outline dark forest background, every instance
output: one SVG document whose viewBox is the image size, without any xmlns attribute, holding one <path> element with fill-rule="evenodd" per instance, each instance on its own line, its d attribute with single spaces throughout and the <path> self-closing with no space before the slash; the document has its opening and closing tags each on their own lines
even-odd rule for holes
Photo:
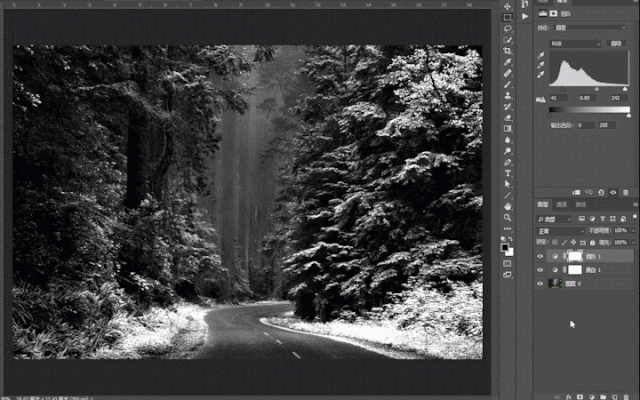
<svg viewBox="0 0 640 400">
<path fill-rule="evenodd" d="M 352 320 L 374 312 L 403 314 L 405 323 L 425 322 L 427 292 L 451 295 L 458 291 L 482 298 L 482 264 L 482 62 L 478 49 L 461 46 L 246 46 L 153 46 L 105 47 L 15 46 L 13 64 L 13 341 L 16 358 L 79 357 L 117 340 L 108 323 L 118 313 L 139 314 L 152 305 L 169 307 L 181 298 L 198 303 L 205 297 L 225 302 L 280 298 L 294 301 L 298 317 L 308 320 Z M 455 321 L 460 332 L 482 336 L 481 318 Z"/>
</svg>

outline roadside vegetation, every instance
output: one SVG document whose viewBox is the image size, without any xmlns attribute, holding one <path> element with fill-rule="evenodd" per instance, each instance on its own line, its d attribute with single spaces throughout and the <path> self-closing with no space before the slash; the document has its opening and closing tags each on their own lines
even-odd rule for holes
<svg viewBox="0 0 640 400">
<path fill-rule="evenodd" d="M 353 339 L 376 346 L 413 353 L 420 358 L 451 359 L 481 359 L 483 352 L 483 327 L 482 323 L 483 289 L 481 280 L 470 284 L 454 283 L 450 292 L 442 293 L 422 284 L 417 280 L 412 280 L 403 291 L 393 296 L 393 301 L 381 307 L 377 307 L 360 316 L 353 312 L 342 312 L 338 318 L 329 322 L 313 321 L 305 321 L 293 315 L 280 316 L 267 319 L 269 323 L 301 331 Z"/>
<path fill-rule="evenodd" d="M 140 317 L 130 317 L 125 314 L 116 315 L 109 323 L 112 332 L 120 338 L 113 345 L 100 348 L 89 358 L 110 359 L 129 359 L 152 358 L 177 359 L 191 358 L 205 342 L 207 333 L 207 326 L 203 318 L 211 307 L 181 302 L 170 308 L 153 307 Z"/>
<path fill-rule="evenodd" d="M 206 340 L 207 326 L 203 316 L 214 307 L 223 307 L 212 303 L 197 305 L 182 300 L 169 307 L 151 306 L 145 310 L 131 313 L 119 308 L 109 321 L 99 316 L 101 314 L 85 315 L 84 325 L 75 328 L 64 323 L 59 324 L 56 330 L 50 329 L 40 333 L 36 331 L 37 327 L 16 331 L 18 326 L 14 325 L 14 355 L 20 359 L 64 358 L 103 359 L 179 358 L 190 358 Z"/>
</svg>

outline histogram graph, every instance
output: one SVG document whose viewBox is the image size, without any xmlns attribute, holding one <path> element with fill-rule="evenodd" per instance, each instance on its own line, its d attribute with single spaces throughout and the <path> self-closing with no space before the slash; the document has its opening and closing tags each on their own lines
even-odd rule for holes
<svg viewBox="0 0 640 400">
<path fill-rule="evenodd" d="M 550 52 L 550 87 L 565 87 L 569 86 L 580 87 L 629 86 L 629 51 L 574 51 L 560 50 Z"/>
</svg>

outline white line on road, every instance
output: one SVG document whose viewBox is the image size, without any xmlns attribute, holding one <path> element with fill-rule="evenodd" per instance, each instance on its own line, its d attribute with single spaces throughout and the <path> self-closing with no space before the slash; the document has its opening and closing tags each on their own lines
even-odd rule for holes
<svg viewBox="0 0 640 400">
<path fill-rule="evenodd" d="M 293 355 L 299 359 L 301 359 L 301 358 L 296 352 L 292 352 Z"/>
<path fill-rule="evenodd" d="M 270 336 L 267 332 L 263 332 L 266 336 Z"/>
<path fill-rule="evenodd" d="M 402 359 L 421 359 L 422 357 L 415 356 L 408 353 L 406 354 L 398 352 L 393 352 L 385 351 L 359 342 L 348 338 L 338 337 L 315 333 L 306 332 L 292 329 L 272 324 L 268 322 L 267 318 L 260 318 L 260 322 L 265 325 L 278 329 L 300 334 L 323 337 L 332 340 L 346 343 L 360 347 L 386 356 L 391 358 Z"/>
<path fill-rule="evenodd" d="M 276 342 L 281 345 L 282 345 L 284 344 L 280 341 L 276 339 Z"/>
</svg>

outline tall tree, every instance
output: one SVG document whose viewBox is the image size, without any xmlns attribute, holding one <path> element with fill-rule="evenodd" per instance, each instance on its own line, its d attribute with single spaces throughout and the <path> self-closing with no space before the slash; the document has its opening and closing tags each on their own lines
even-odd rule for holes
<svg viewBox="0 0 640 400">
<path fill-rule="evenodd" d="M 309 48 L 307 61 L 301 70 L 315 89 L 315 94 L 306 98 L 298 114 L 306 129 L 293 138 L 295 155 L 284 177 L 280 207 L 287 216 L 286 245 L 291 247 L 285 263 L 290 296 L 296 301 L 296 313 L 306 318 L 332 319 L 342 310 L 361 312 L 388 300 L 388 293 L 401 290 L 408 277 L 429 269 L 435 258 L 446 258 L 455 252 L 478 253 L 482 198 L 481 193 L 481 60 L 476 49 L 423 46 L 389 47 L 381 46 L 319 46 Z"/>
<path fill-rule="evenodd" d="M 19 351 L 37 353 L 22 340 L 46 332 L 56 337 L 67 335 L 69 329 L 99 330 L 114 313 L 120 299 L 131 307 L 173 301 L 173 287 L 182 279 L 193 282 L 195 276 L 205 270 L 219 283 L 223 278 L 212 227 L 198 217 L 195 205 L 198 196 L 207 192 L 206 161 L 218 148 L 217 119 L 225 109 L 243 113 L 247 106 L 244 96 L 250 92 L 242 88 L 228 89 L 217 83 L 251 70 L 257 63 L 271 58 L 272 50 L 257 46 L 253 59 L 238 54 L 229 46 L 146 46 L 140 47 L 86 46 L 15 46 L 13 55 L 14 165 L 13 237 L 14 273 L 14 321 Z M 67 355 L 68 348 L 61 339 L 58 347 L 44 356 Z M 89 347 L 99 346 L 100 340 L 77 339 Z M 126 289 L 131 297 L 125 297 L 120 288 Z"/>
</svg>

